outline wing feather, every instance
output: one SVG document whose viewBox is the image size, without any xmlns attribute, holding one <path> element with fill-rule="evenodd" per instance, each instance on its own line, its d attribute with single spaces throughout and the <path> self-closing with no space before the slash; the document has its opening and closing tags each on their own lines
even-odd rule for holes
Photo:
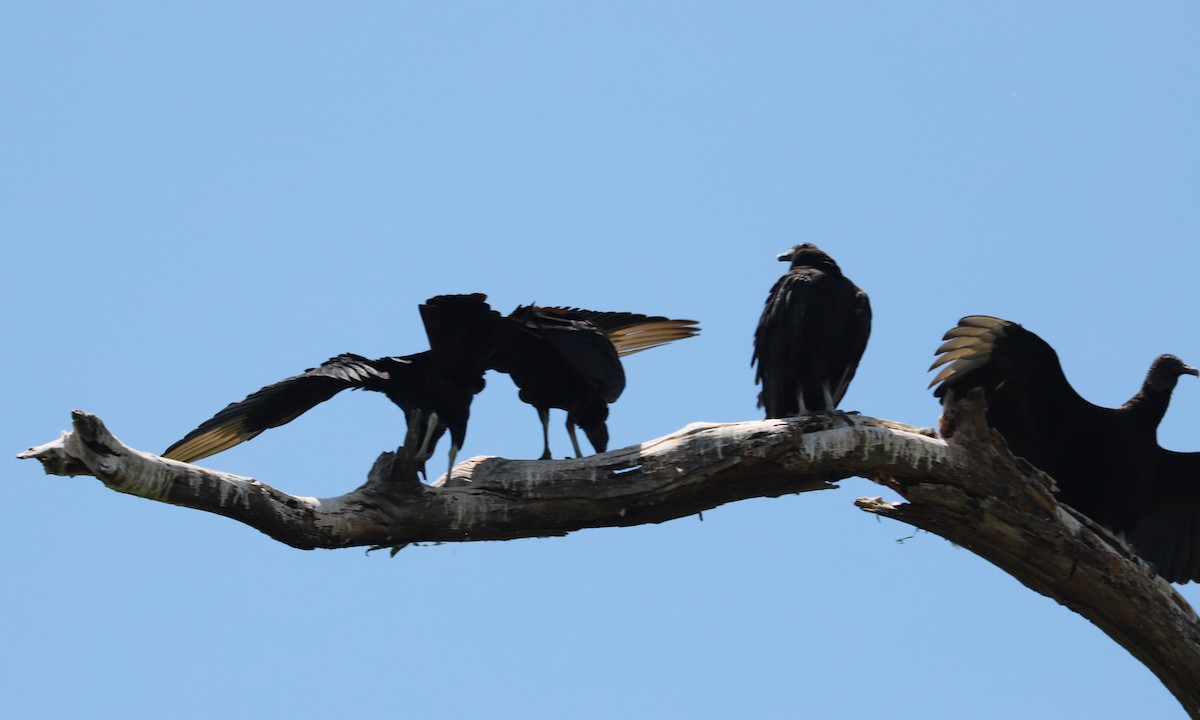
<svg viewBox="0 0 1200 720">
<path fill-rule="evenodd" d="M 388 376 L 380 361 L 373 361 L 359 355 L 343 354 L 329 360 L 317 367 L 263 388 L 239 402 L 232 403 L 168 448 L 161 457 L 187 462 L 193 462 L 230 448 L 255 437 L 265 430 L 285 424 L 341 391 L 354 388 L 381 389 Z M 399 357 L 387 361 L 403 361 Z"/>
<path fill-rule="evenodd" d="M 670 319 L 663 316 L 652 316 L 629 312 L 613 312 L 561 307 L 547 307 L 542 309 L 549 312 L 564 313 L 576 318 L 589 321 L 607 335 L 621 357 L 661 346 L 670 342 L 695 336 L 701 331 L 696 320 Z"/>
</svg>

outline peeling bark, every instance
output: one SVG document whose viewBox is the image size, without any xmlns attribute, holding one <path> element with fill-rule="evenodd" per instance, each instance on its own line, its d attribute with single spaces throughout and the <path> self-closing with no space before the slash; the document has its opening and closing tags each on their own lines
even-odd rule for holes
<svg viewBox="0 0 1200 720">
<path fill-rule="evenodd" d="M 942 440 L 933 432 L 885 420 L 837 415 L 723 424 L 694 424 L 663 438 L 582 459 L 530 461 L 477 456 L 431 485 L 422 484 L 404 453 L 383 453 L 374 465 L 365 484 L 346 495 L 323 499 L 293 496 L 255 480 L 169 460 L 124 446 L 96 417 L 76 410 L 71 433 L 17 456 L 41 460 L 48 475 L 92 475 L 119 492 L 224 515 L 251 526 L 288 545 L 304 549 L 364 546 L 400 548 L 414 542 L 451 542 L 557 536 L 581 529 L 665 522 L 738 500 L 836 488 L 836 480 L 860 475 L 893 489 L 908 502 L 888 503 L 879 498 L 859 498 L 860 509 L 927 529 L 982 556 L 1030 587 L 1088 618 L 1153 671 L 1194 718 L 1200 719 L 1200 622 L 1187 602 L 1111 533 L 1053 499 L 1053 480 L 1007 452 L 1002 440 L 987 428 L 977 398 L 949 405 L 942 421 Z"/>
</svg>

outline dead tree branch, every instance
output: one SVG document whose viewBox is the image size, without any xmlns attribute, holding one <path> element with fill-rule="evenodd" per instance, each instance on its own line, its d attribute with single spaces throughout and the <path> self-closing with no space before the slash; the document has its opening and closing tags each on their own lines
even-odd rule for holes
<svg viewBox="0 0 1200 720">
<path fill-rule="evenodd" d="M 73 412 L 73 429 L 58 440 L 20 454 L 41 461 L 50 475 L 92 475 L 114 490 L 150 499 L 221 514 L 247 524 L 284 543 L 303 549 L 361 546 L 401 546 L 409 543 L 496 540 L 563 535 L 579 529 L 656 523 L 690 515 L 733 501 L 832 488 L 832 481 L 878 469 L 904 475 L 941 462 L 946 448 L 931 432 L 865 417 L 852 423 L 840 417 L 719 424 L 694 424 L 658 440 L 578 460 L 527 461 L 478 456 L 455 467 L 452 480 L 444 477 L 432 485 L 422 484 L 401 453 L 384 453 L 375 463 L 365 484 L 344 496 L 322 499 L 293 496 L 258 481 L 163 458 L 129 448 L 116 439 L 94 415 Z"/>
<path fill-rule="evenodd" d="M 931 531 L 982 556 L 1025 584 L 1088 618 L 1154 672 L 1194 718 L 1200 719 L 1200 622 L 1187 602 L 1109 532 L 1054 500 L 1050 478 L 1009 454 L 1002 441 L 986 427 L 979 402 L 971 400 L 952 405 L 943 417 L 943 435 L 885 420 L 832 416 L 722 424 L 694 424 L 664 438 L 578 460 L 522 461 L 478 456 L 454 468 L 453 476 L 425 486 L 403 454 L 385 453 L 376 462 L 363 486 L 343 496 L 325 499 L 293 496 L 255 480 L 165 459 L 124 446 L 95 416 L 76 411 L 71 432 L 18 456 L 40 460 L 49 475 L 92 475 L 119 492 L 224 515 L 249 525 L 286 544 L 303 549 L 371 546 L 400 548 L 409 543 L 495 540 L 562 535 L 579 529 L 663 522 L 743 499 L 830 489 L 838 479 L 861 475 L 897 491 L 907 502 L 890 504 L 876 497 L 857 500 L 859 508 Z"/>
</svg>

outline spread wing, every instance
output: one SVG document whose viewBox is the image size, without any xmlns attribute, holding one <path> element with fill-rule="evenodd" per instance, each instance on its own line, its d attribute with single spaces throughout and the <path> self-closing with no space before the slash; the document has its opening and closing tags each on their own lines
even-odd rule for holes
<svg viewBox="0 0 1200 720">
<path fill-rule="evenodd" d="M 1074 447 L 1078 442 L 1075 438 L 1102 431 L 1099 427 L 1107 423 L 1114 410 L 1096 406 L 1083 399 L 1067 381 L 1056 353 L 1049 344 L 1017 323 L 990 316 L 977 315 L 962 318 L 957 325 L 944 335 L 945 342 L 936 351 L 939 355 L 930 370 L 943 366 L 930 384 L 936 397 L 943 399 L 948 392 L 961 396 L 975 388 L 983 389 L 988 405 L 988 423 L 1005 437 L 1012 451 L 1052 475 L 1063 468 L 1054 459 L 1064 447 Z"/>
<path fill-rule="evenodd" d="M 568 313 L 572 316 L 589 321 L 607 335 L 621 357 L 657 347 L 678 340 L 698 335 L 700 331 L 697 320 L 671 319 L 661 316 L 650 316 L 638 313 L 597 311 L 575 308 L 552 307 L 542 309 L 554 312 Z"/>
<path fill-rule="evenodd" d="M 939 384 L 934 394 L 940 398 L 982 387 L 988 404 L 988 423 L 1006 439 L 1011 451 L 1051 475 L 1059 486 L 1059 499 L 1122 535 L 1135 551 L 1154 565 L 1157 572 L 1170 582 L 1200 581 L 1200 453 L 1177 453 L 1159 448 L 1152 438 L 1162 413 L 1138 414 L 1133 401 L 1118 409 L 1099 407 L 1081 398 L 1067 382 L 1055 352 L 1045 341 L 1015 323 L 988 316 L 968 316 L 947 333 L 934 368 L 945 365 L 931 384 Z"/>
<path fill-rule="evenodd" d="M 1126 539 L 1140 555 L 1152 563 L 1158 573 L 1170 582 L 1185 583 L 1191 581 L 1200 582 L 1200 453 L 1180 453 L 1159 448 L 1155 466 L 1155 474 L 1148 490 L 1137 504 L 1135 524 L 1132 530 L 1126 533 Z"/>
<path fill-rule="evenodd" d="M 185 462 L 193 462 L 233 447 L 254 437 L 267 429 L 286 424 L 316 405 L 329 399 L 342 390 L 357 388 L 383 390 L 389 377 L 388 365 L 407 364 L 403 358 L 386 358 L 378 361 L 352 354 L 343 354 L 329 360 L 317 367 L 263 388 L 239 402 L 232 403 L 168 448 L 161 456 Z"/>
</svg>

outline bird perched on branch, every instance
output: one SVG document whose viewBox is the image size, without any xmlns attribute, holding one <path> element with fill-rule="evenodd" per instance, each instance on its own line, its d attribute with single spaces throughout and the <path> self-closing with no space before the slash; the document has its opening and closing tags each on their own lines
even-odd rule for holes
<svg viewBox="0 0 1200 720">
<path fill-rule="evenodd" d="M 1082 398 L 1067 381 L 1056 352 L 1042 338 L 1013 322 L 989 316 L 967 316 L 947 332 L 931 370 L 944 365 L 931 383 L 937 397 L 961 396 L 972 389 L 981 387 L 987 404 L 987 423 L 1003 436 L 1011 452 L 1053 477 L 1061 500 L 1121 536 L 1168 581 L 1200 580 L 1200 453 L 1175 453 L 1159 447 L 1156 433 L 1179 377 L 1199 372 L 1173 355 L 1161 355 L 1153 361 L 1139 391 L 1119 408 L 1099 407 Z"/>
<path fill-rule="evenodd" d="M 490 356 L 507 341 L 510 325 L 488 305 L 484 294 L 436 296 L 418 307 L 432 348 L 428 351 L 405 356 L 370 359 L 354 354 L 341 354 L 316 367 L 266 387 L 230 405 L 165 450 L 163 457 L 192 463 L 251 439 L 265 430 L 285 424 L 346 389 L 363 389 L 382 393 L 404 411 L 409 426 L 417 429 L 414 446 L 406 448 L 422 468 L 445 431 L 451 435 L 450 468 L 465 438 L 472 398 L 484 388 L 484 375 Z"/>
<path fill-rule="evenodd" d="M 757 406 L 765 409 L 767 418 L 783 418 L 835 410 L 842 399 L 856 371 L 870 334 L 871 310 L 868 296 L 844 275 L 835 261 L 813 244 L 805 242 L 780 255 L 778 260 L 790 262 L 790 268 L 772 287 L 755 333 L 752 366 L 757 365 L 756 382 L 762 385 Z"/>
<path fill-rule="evenodd" d="M 597 453 L 607 450 L 609 436 L 606 422 L 610 404 L 618 399 L 625 387 L 625 376 L 620 357 L 698 334 L 696 322 L 633 313 L 589 311 L 576 308 L 520 306 L 507 317 L 512 326 L 508 341 L 492 358 L 490 367 L 510 376 L 519 389 L 519 398 L 536 409 L 542 426 L 544 451 L 540 459 L 550 459 L 549 434 L 549 412 L 551 408 L 567 410 L 566 426 L 577 458 L 583 456 L 574 428 L 581 427 Z"/>
</svg>

